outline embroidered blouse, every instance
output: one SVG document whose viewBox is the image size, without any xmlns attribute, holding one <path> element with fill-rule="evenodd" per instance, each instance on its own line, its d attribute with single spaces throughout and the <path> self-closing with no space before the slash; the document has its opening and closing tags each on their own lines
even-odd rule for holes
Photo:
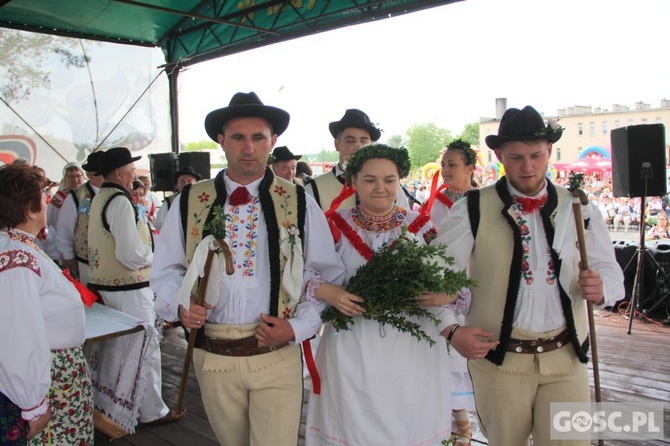
<svg viewBox="0 0 670 446">
<path fill-rule="evenodd" d="M 51 361 L 51 350 L 77 347 L 82 345 L 85 339 L 85 317 L 83 304 L 77 291 L 63 275 L 61 271 L 36 244 L 33 236 L 17 229 L 0 231 L 0 303 L 1 307 L 0 314 L 0 391 L 16 404 L 23 409 L 33 408 L 42 402 L 51 385 L 50 365 Z"/>
</svg>

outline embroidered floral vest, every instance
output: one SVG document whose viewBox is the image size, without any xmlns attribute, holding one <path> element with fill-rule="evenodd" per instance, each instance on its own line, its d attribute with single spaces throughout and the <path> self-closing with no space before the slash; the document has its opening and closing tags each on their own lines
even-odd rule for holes
<svg viewBox="0 0 670 446">
<path fill-rule="evenodd" d="M 70 192 L 74 200 L 77 214 L 77 219 L 74 231 L 74 251 L 76 259 L 83 263 L 88 264 L 88 228 L 91 203 L 96 194 L 89 182 Z"/>
<path fill-rule="evenodd" d="M 271 287 L 270 294 L 271 298 L 270 315 L 287 319 L 294 316 L 297 304 L 290 304 L 292 297 L 287 295 L 280 285 L 287 259 L 280 251 L 280 244 L 285 241 L 280 239 L 280 225 L 286 228 L 298 228 L 298 235 L 291 242 L 302 243 L 300 238 L 303 234 L 306 206 L 304 189 L 274 175 L 270 169 L 266 169 L 266 174 L 259 187 L 259 196 L 262 212 L 266 223 L 270 262 Z M 223 170 L 214 179 L 202 181 L 186 186 L 181 193 L 180 210 L 184 235 L 186 260 L 190 263 L 198 243 L 210 233 L 203 228 L 213 218 L 213 205 L 221 205 L 226 209 L 226 192 L 223 180 Z M 192 294 L 197 294 L 197 282 Z"/>
<path fill-rule="evenodd" d="M 470 277 L 478 282 L 478 286 L 472 289 L 472 301 L 465 323 L 483 328 L 493 333 L 493 338 L 501 341 L 496 349 L 489 352 L 486 358 L 497 365 L 502 365 L 513 326 L 513 318 L 522 276 L 523 251 L 522 246 L 522 235 L 513 216 L 512 199 L 507 190 L 505 178 L 495 184 L 470 192 L 467 196 L 469 213 L 475 239 L 475 245 L 470 264 Z M 567 328 L 576 351 L 583 363 L 587 361 L 580 344 L 586 339 L 587 334 L 585 301 L 580 297 L 575 277 L 572 284 L 559 284 L 563 311 L 566 321 Z M 562 187 L 555 187 L 549 182 L 548 187 L 548 202 L 540 211 L 550 247 L 553 242 L 555 215 L 563 200 L 571 199 L 568 190 Z M 557 254 L 553 250 L 552 255 L 558 276 L 560 265 Z M 562 287 L 567 285 L 567 293 Z"/>
<path fill-rule="evenodd" d="M 138 217 L 137 209 L 132 200 L 129 193 L 122 189 L 109 183 L 104 183 L 100 191 L 92 202 L 90 212 L 88 236 L 89 244 L 88 254 L 89 264 L 89 278 L 88 287 L 95 290 L 112 291 L 121 291 L 137 289 L 148 287 L 151 270 L 149 265 L 136 270 L 131 270 L 117 260 L 115 254 L 116 242 L 109 229 L 109 225 L 105 215 L 110 201 L 115 197 L 122 196 L 128 200 L 132 206 L 137 230 L 143 243 L 151 246 L 153 251 L 153 241 L 150 228 L 146 221 Z"/>
</svg>

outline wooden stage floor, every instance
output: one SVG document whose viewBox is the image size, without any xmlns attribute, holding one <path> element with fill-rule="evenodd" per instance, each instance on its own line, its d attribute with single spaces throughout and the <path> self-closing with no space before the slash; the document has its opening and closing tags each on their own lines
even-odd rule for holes
<svg viewBox="0 0 670 446">
<path fill-rule="evenodd" d="M 628 319 L 618 314 L 602 310 L 596 312 L 596 318 L 602 397 L 604 402 L 659 402 L 667 404 L 664 415 L 664 431 L 667 440 L 643 443 L 649 445 L 670 445 L 670 356 L 670 327 L 639 317 L 633 321 L 632 334 L 628 334 Z M 184 404 L 189 414 L 177 423 L 153 427 L 138 426 L 136 433 L 113 441 L 114 446 L 136 445 L 147 446 L 179 445 L 184 446 L 205 446 L 218 444 L 210 427 L 200 399 L 199 387 L 191 370 Z M 178 328 L 166 332 L 167 341 L 162 350 L 163 368 L 163 396 L 169 407 L 175 407 L 186 343 L 183 339 L 183 331 Z M 304 445 L 304 419 L 309 392 L 305 391 L 302 431 L 297 445 Z M 96 430 L 96 444 L 106 444 L 110 438 Z M 631 445 L 640 443 L 611 441 L 607 445 Z M 473 441 L 473 445 L 486 443 Z"/>
</svg>

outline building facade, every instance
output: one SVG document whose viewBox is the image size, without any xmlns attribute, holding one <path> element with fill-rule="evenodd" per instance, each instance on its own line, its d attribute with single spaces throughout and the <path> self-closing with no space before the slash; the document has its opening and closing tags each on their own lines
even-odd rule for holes
<svg viewBox="0 0 670 446">
<path fill-rule="evenodd" d="M 544 116 L 547 122 L 558 122 L 564 129 L 562 138 L 554 144 L 551 162 L 570 163 L 576 161 L 583 150 L 593 146 L 601 147 L 611 152 L 610 131 L 617 128 L 643 124 L 665 124 L 666 156 L 667 160 L 670 140 L 670 100 L 662 99 L 659 107 L 653 108 L 647 103 L 637 102 L 632 110 L 624 105 L 614 104 L 611 109 L 594 108 L 590 106 L 573 106 L 558 110 L 555 116 Z M 497 134 L 500 119 L 507 108 L 505 98 L 498 98 L 496 102 L 496 118 L 480 118 L 480 145 L 482 158 L 488 162 L 496 162 L 496 157 L 492 150 L 488 149 L 485 140 L 486 135 Z"/>
</svg>

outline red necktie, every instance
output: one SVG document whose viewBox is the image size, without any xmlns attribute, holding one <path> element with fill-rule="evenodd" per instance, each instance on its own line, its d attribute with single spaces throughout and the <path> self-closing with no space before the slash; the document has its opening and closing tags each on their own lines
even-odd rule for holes
<svg viewBox="0 0 670 446">
<path fill-rule="evenodd" d="M 238 206 L 250 203 L 253 201 L 253 198 L 248 191 L 246 187 L 240 186 L 230 195 L 229 199 L 229 203 L 233 206 Z"/>
<path fill-rule="evenodd" d="M 546 194 L 544 194 L 537 198 L 521 197 L 517 196 L 513 196 L 514 201 L 520 204 L 522 209 L 522 213 L 525 214 L 533 213 L 543 207 L 547 202 L 548 198 Z"/>
</svg>

